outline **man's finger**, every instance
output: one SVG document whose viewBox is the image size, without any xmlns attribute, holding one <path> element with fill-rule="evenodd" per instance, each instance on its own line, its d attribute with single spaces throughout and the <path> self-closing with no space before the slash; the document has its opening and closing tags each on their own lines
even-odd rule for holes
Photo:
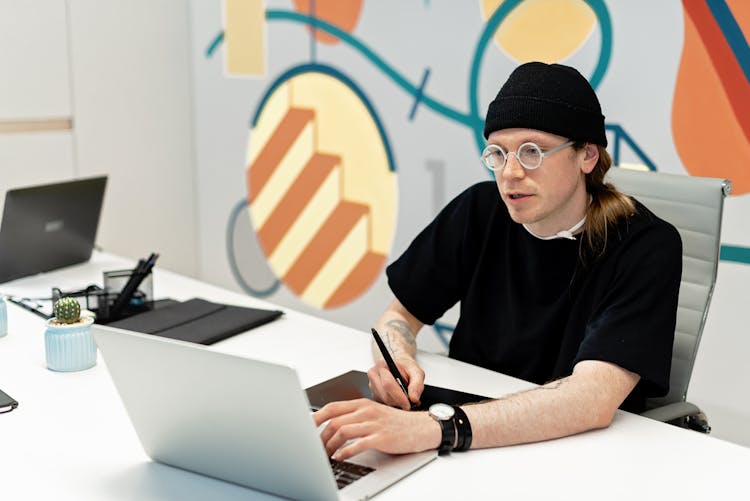
<svg viewBox="0 0 750 501">
<path fill-rule="evenodd" d="M 371 444 L 373 440 L 369 435 L 352 442 L 344 447 L 341 448 L 332 455 L 333 459 L 337 461 L 344 461 L 366 450 L 373 448 Z"/>
<path fill-rule="evenodd" d="M 409 382 L 408 387 L 409 399 L 416 404 L 419 404 L 421 396 L 424 390 L 424 372 L 420 368 L 416 367 L 409 373 Z"/>
<path fill-rule="evenodd" d="M 392 376 L 385 376 L 384 389 L 387 398 L 386 402 L 390 405 L 404 409 L 410 409 L 410 402 L 400 386 Z"/>
<path fill-rule="evenodd" d="M 337 416 L 352 412 L 358 408 L 363 402 L 367 402 L 370 400 L 364 399 L 357 399 L 355 400 L 350 400 L 334 402 L 327 404 L 319 410 L 313 413 L 313 419 L 316 425 L 319 426 L 325 422 Z"/>
<path fill-rule="evenodd" d="M 337 431 L 324 443 L 328 456 L 332 455 L 349 441 L 353 441 L 357 442 L 368 436 L 372 429 L 372 423 L 351 423 L 338 427 Z"/>
</svg>

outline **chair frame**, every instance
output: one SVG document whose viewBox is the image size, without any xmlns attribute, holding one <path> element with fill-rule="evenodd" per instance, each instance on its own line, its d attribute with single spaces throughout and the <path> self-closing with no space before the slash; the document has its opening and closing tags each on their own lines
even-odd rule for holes
<svg viewBox="0 0 750 501">
<path fill-rule="evenodd" d="M 731 181 L 719 178 L 706 178 L 647 171 L 640 171 L 624 168 L 611 168 L 606 177 L 621 191 L 636 198 L 659 217 L 675 225 L 680 233 L 684 244 L 689 231 L 670 220 L 669 207 L 663 207 L 662 203 L 691 203 L 684 197 L 671 196 L 676 193 L 692 191 L 704 191 L 713 204 L 712 210 L 718 210 L 714 239 L 715 249 L 711 248 L 712 266 L 710 273 L 710 283 L 700 283 L 706 289 L 703 310 L 698 323 L 694 325 L 696 332 L 692 352 L 687 360 L 686 377 L 676 385 L 674 378 L 674 364 L 670 384 L 673 388 L 666 397 L 648 400 L 649 409 L 641 415 L 650 418 L 707 433 L 711 430 L 705 415 L 697 406 L 687 401 L 687 392 L 697 353 L 700 343 L 716 281 L 720 251 L 720 239 L 724 200 L 731 192 Z M 681 303 L 686 283 L 684 272 L 687 268 L 686 259 L 691 257 L 686 253 L 687 248 L 683 244 L 683 277 L 680 288 Z M 677 359 L 677 341 L 673 350 L 673 361 Z M 675 190 L 664 189 L 671 185 L 675 185 Z M 716 190 L 715 196 L 711 194 L 711 190 Z"/>
</svg>

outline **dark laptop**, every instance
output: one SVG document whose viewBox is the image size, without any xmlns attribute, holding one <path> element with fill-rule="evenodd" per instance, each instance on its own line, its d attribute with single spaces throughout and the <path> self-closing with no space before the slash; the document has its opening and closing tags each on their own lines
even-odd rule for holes
<svg viewBox="0 0 750 501">
<path fill-rule="evenodd" d="M 97 177 L 11 190 L 7 192 L 0 232 L 0 283 L 27 276 L 60 268 L 89 260 L 94 246 L 103 200 L 107 176 Z"/>
</svg>

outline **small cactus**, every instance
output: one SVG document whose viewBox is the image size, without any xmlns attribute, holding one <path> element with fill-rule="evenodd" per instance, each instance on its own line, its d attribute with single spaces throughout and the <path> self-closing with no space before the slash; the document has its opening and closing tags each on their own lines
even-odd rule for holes
<svg viewBox="0 0 750 501">
<path fill-rule="evenodd" d="M 69 324 L 77 322 L 80 318 L 80 312 L 81 310 L 80 305 L 76 299 L 69 297 L 64 297 L 57 301 L 54 306 L 55 319 L 60 323 Z"/>
</svg>

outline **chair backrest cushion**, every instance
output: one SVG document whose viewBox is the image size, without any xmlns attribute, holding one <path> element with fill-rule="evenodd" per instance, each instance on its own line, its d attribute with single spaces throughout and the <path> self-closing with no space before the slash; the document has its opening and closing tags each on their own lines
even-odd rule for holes
<svg viewBox="0 0 750 501">
<path fill-rule="evenodd" d="M 683 269 L 679 295 L 676 328 L 670 380 L 670 392 L 664 397 L 652 400 L 652 404 L 659 405 L 685 400 L 688 386 L 716 278 L 720 247 L 720 237 L 724 195 L 731 188 L 727 180 L 716 178 L 704 178 L 685 175 L 675 175 L 648 171 L 644 172 L 620 168 L 611 168 L 606 178 L 621 191 L 636 198 L 659 217 L 669 222 L 679 230 L 683 244 Z"/>
</svg>

